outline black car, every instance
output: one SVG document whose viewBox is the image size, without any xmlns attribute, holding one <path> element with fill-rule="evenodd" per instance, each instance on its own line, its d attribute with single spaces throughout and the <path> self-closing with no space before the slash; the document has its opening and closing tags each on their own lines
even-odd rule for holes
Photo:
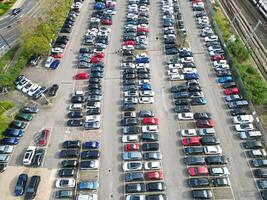
<svg viewBox="0 0 267 200">
<path fill-rule="evenodd" d="M 87 111 L 87 115 L 97 115 L 101 114 L 101 109 L 99 108 L 89 108 Z"/>
<path fill-rule="evenodd" d="M 32 177 L 28 186 L 26 190 L 25 198 L 23 199 L 27 200 L 31 200 L 35 198 L 38 188 L 41 178 L 40 176 L 35 176 L 37 175 L 33 176 Z"/>
<path fill-rule="evenodd" d="M 258 178 L 267 178 L 267 169 L 263 168 L 261 169 L 257 169 L 253 171 L 255 177 Z"/>
<path fill-rule="evenodd" d="M 237 109 L 239 108 L 235 109 L 234 109 L 230 111 L 231 115 L 234 116 L 242 115 L 246 115 L 246 111 L 241 109 Z"/>
<path fill-rule="evenodd" d="M 211 114 L 207 112 L 198 112 L 194 113 L 194 118 L 195 120 L 202 119 L 200 120 L 204 119 L 202 120 L 211 119 Z"/>
<path fill-rule="evenodd" d="M 36 151 L 31 165 L 34 167 L 40 167 L 43 161 L 45 153 L 45 150 L 43 149 L 37 149 Z"/>
<path fill-rule="evenodd" d="M 192 190 L 192 197 L 196 199 L 209 199 L 213 198 L 213 195 L 211 189 L 203 189 L 199 190 Z"/>
<path fill-rule="evenodd" d="M 188 89 L 186 85 L 175 85 L 171 87 L 170 91 L 173 93 L 187 91 L 187 89 Z"/>
<path fill-rule="evenodd" d="M 188 181 L 188 185 L 191 187 L 204 187 L 209 186 L 210 182 L 209 184 L 209 179 L 207 178 L 190 178 Z"/>
<path fill-rule="evenodd" d="M 84 96 L 78 95 L 77 96 L 73 96 L 71 99 L 71 103 L 84 103 L 85 101 L 85 100 Z"/>
<path fill-rule="evenodd" d="M 134 104 L 123 104 L 122 109 L 122 111 L 135 111 L 136 109 L 136 105 Z"/>
<path fill-rule="evenodd" d="M 184 149 L 184 153 L 187 155 L 199 155 L 204 153 L 204 148 L 202 147 L 185 147 Z"/>
<path fill-rule="evenodd" d="M 201 87 L 198 85 L 192 85 L 194 86 L 189 86 L 188 89 L 189 92 L 197 92 L 202 91 Z"/>
<path fill-rule="evenodd" d="M 71 190 L 59 190 L 55 192 L 55 198 L 62 199 L 71 199 L 73 195 L 73 194 Z"/>
<path fill-rule="evenodd" d="M 78 158 L 79 156 L 79 150 L 75 150 L 72 149 L 68 150 L 61 150 L 59 156 L 61 158 Z"/>
<path fill-rule="evenodd" d="M 0 163 L 0 173 L 1 173 L 5 171 L 7 167 L 7 163 Z"/>
<path fill-rule="evenodd" d="M 40 112 L 38 111 L 40 110 L 36 107 L 32 106 L 25 106 L 27 107 L 23 107 L 21 110 L 21 112 L 26 113 L 30 113 L 31 114 Z"/>
<path fill-rule="evenodd" d="M 246 149 L 262 149 L 263 147 L 262 143 L 260 141 L 253 140 L 249 141 L 243 142 L 243 147 Z"/>
<path fill-rule="evenodd" d="M 189 101 L 186 99 L 179 99 L 175 100 L 175 105 L 189 105 Z"/>
<path fill-rule="evenodd" d="M 147 191 L 151 192 L 155 192 L 164 191 L 166 188 L 166 184 L 163 182 L 154 182 L 152 183 L 147 183 Z"/>
<path fill-rule="evenodd" d="M 89 81 L 90 85 L 91 83 L 96 84 L 97 84 L 101 82 L 100 78 L 90 78 Z"/>
<path fill-rule="evenodd" d="M 175 106 L 174 111 L 174 112 L 178 113 L 189 112 L 191 111 L 191 107 L 188 105 L 177 105 L 179 106 Z"/>
<path fill-rule="evenodd" d="M 83 112 L 77 111 L 72 111 L 68 113 L 68 117 L 71 118 L 82 118 L 83 116 Z"/>
<path fill-rule="evenodd" d="M 101 84 L 89 84 L 88 86 L 88 90 L 95 89 L 101 89 L 102 85 L 101 87 Z"/>
<path fill-rule="evenodd" d="M 29 63 L 31 66 L 37 66 L 41 58 L 40 55 L 34 55 L 30 58 Z"/>
<path fill-rule="evenodd" d="M 81 146 L 81 141 L 79 140 L 67 140 L 69 141 L 64 141 L 62 144 L 62 148 L 69 148 L 67 149 L 72 148 L 80 148 Z"/>
<path fill-rule="evenodd" d="M 140 128 L 136 126 L 127 126 L 122 128 L 122 133 L 127 135 L 128 134 L 136 134 L 140 133 Z"/>
<path fill-rule="evenodd" d="M 124 126 L 133 126 L 138 125 L 139 122 L 137 118 L 123 118 L 121 121 L 121 125 Z"/>
<path fill-rule="evenodd" d="M 250 160 L 250 164 L 254 167 L 267 167 L 267 160 L 265 159 L 252 159 L 254 160 Z"/>
<path fill-rule="evenodd" d="M 56 84 L 54 84 L 49 88 L 48 93 L 48 95 L 51 96 L 55 96 L 59 88 L 60 87 Z"/>
<path fill-rule="evenodd" d="M 61 162 L 61 166 L 64 168 L 73 168 L 78 166 L 78 160 L 64 160 Z"/>
<path fill-rule="evenodd" d="M 58 176 L 61 177 L 73 177 L 74 176 L 76 172 L 75 169 L 70 168 L 68 169 L 60 169 L 58 172 Z"/>
<path fill-rule="evenodd" d="M 102 90 L 100 89 L 89 89 L 88 92 L 89 95 L 102 95 Z"/>
<path fill-rule="evenodd" d="M 159 150 L 159 144 L 157 143 L 143 143 L 142 146 L 142 150 L 145 151 L 155 151 Z"/>
<path fill-rule="evenodd" d="M 127 193 L 135 193 L 146 192 L 146 187 L 144 183 L 133 183 L 129 184 L 126 184 L 125 189 Z"/>
<path fill-rule="evenodd" d="M 63 26 L 60 32 L 63 33 L 71 33 L 71 28 L 67 27 L 65 27 Z"/>
<path fill-rule="evenodd" d="M 212 178 L 212 182 L 215 187 L 223 187 L 230 186 L 230 182 L 229 178 L 225 177 L 218 177 L 213 179 Z"/>
<path fill-rule="evenodd" d="M 83 121 L 79 119 L 71 119 L 67 121 L 67 126 L 74 127 L 78 127 L 83 125 Z"/>
<path fill-rule="evenodd" d="M 195 156 L 191 156 L 189 157 L 185 157 L 184 160 L 185 164 L 188 165 L 204 165 L 205 163 L 205 158 L 203 157 Z"/>
<path fill-rule="evenodd" d="M 167 200 L 168 199 L 166 194 L 154 194 L 150 195 L 146 195 L 146 200 Z"/>
<path fill-rule="evenodd" d="M 207 156 L 205 159 L 207 165 L 220 165 L 227 164 L 229 162 L 229 158 L 228 160 L 225 156 Z"/>
<path fill-rule="evenodd" d="M 24 194 L 26 185 L 27 184 L 28 176 L 27 174 L 23 173 L 21 174 L 20 174 L 16 183 L 15 190 L 15 195 L 18 196 L 22 196 Z"/>
<path fill-rule="evenodd" d="M 137 181 L 143 181 L 145 180 L 144 173 L 142 172 L 127 172 L 129 173 L 125 173 L 125 180 L 126 182 Z"/>
<path fill-rule="evenodd" d="M 81 159 L 96 159 L 100 157 L 100 152 L 97 150 L 89 150 L 81 152 Z"/>
<path fill-rule="evenodd" d="M 215 145 L 220 144 L 220 140 L 214 136 L 205 136 L 200 139 L 202 145 Z"/>
</svg>

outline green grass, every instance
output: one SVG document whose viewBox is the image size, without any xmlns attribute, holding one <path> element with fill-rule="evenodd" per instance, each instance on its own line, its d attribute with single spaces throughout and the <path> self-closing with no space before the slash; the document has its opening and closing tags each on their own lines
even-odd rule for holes
<svg viewBox="0 0 267 200">
<path fill-rule="evenodd" d="M 3 132 L 7 129 L 5 128 L 8 128 L 10 121 L 10 119 L 6 116 L 4 114 L 5 112 L 13 107 L 13 104 L 10 102 L 5 101 L 1 101 L 0 104 L 0 138 L 4 137 L 3 136 Z"/>
<path fill-rule="evenodd" d="M 3 3 L 0 3 L 0 16 L 1 16 L 7 12 L 13 5 L 16 1 L 17 0 L 8 0 Z"/>
<path fill-rule="evenodd" d="M 2 71 L 5 66 L 13 57 L 17 49 L 15 48 L 13 48 L 7 52 L 0 60 L 0 71 Z"/>
</svg>

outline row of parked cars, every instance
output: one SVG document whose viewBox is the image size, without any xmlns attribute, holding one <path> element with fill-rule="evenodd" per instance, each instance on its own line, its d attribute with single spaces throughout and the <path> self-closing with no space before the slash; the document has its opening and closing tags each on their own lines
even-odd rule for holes
<svg viewBox="0 0 267 200">
<path fill-rule="evenodd" d="M 78 197 L 85 191 L 89 192 L 87 199 L 97 200 L 97 196 L 96 192 L 99 186 L 99 183 L 97 179 L 88 180 L 82 181 L 77 182 L 77 177 L 80 170 L 99 170 L 100 146 L 100 141 L 86 141 L 82 143 L 80 140 L 67 140 L 62 143 L 62 149 L 59 153 L 59 157 L 62 159 L 61 163 L 61 167 L 58 171 L 58 178 L 55 183 L 56 190 L 54 194 L 54 198 L 59 198 L 72 199 L 75 195 L 75 191 L 77 199 L 82 199 L 82 197 Z M 84 178 L 80 176 L 80 180 Z"/>
<path fill-rule="evenodd" d="M 212 66 L 218 78 L 218 82 L 223 86 L 225 96 L 225 100 L 228 106 L 231 110 L 230 112 L 232 116 L 232 121 L 234 125 L 234 129 L 237 131 L 240 139 L 247 141 L 242 142 L 242 147 L 247 151 L 245 152 L 249 160 L 250 165 L 253 170 L 254 177 L 257 178 L 256 182 L 257 186 L 261 191 L 262 198 L 267 199 L 267 168 L 266 152 L 264 146 L 261 141 L 261 132 L 256 130 L 253 125 L 254 119 L 253 115 L 249 114 L 247 109 L 248 101 L 242 97 L 242 95 L 236 84 L 233 80 L 231 70 L 230 71 L 231 66 L 230 66 L 225 58 L 225 53 L 217 35 L 213 31 L 211 27 L 207 13 L 203 10 L 202 12 L 196 13 L 196 22 L 201 31 L 200 36 L 204 37 L 205 45 L 207 48 L 212 64 Z"/>
<path fill-rule="evenodd" d="M 173 112 L 177 113 L 177 117 L 179 121 L 190 121 L 195 122 L 197 129 L 181 129 L 179 132 L 185 155 L 184 162 L 187 166 L 187 172 L 190 177 L 188 180 L 188 186 L 192 188 L 192 197 L 198 199 L 208 199 L 213 198 L 213 195 L 211 187 L 230 187 L 229 170 L 225 165 L 228 163 L 228 159 L 223 155 L 222 149 L 219 145 L 220 141 L 216 136 L 213 119 L 211 113 L 207 112 L 192 112 L 191 106 L 199 108 L 200 105 L 206 105 L 208 101 L 203 94 L 202 89 L 198 81 L 199 77 L 194 61 L 193 54 L 189 48 L 176 48 L 176 31 L 172 33 L 173 41 L 175 41 L 173 45 L 177 51 L 175 55 L 167 61 L 168 75 L 170 80 L 175 81 L 184 82 L 173 86 L 172 86 L 170 90 L 173 95 L 175 107 Z M 170 33 L 166 33 L 166 30 L 176 30 L 176 25 L 180 25 L 175 23 L 167 25 L 164 22 L 168 19 L 175 19 L 176 15 L 178 22 L 181 17 L 180 10 L 178 2 L 174 2 L 171 0 L 163 0 L 162 4 L 164 35 L 165 45 L 166 43 L 166 39 Z M 195 5 L 196 1 L 192 1 L 192 4 Z"/>
<path fill-rule="evenodd" d="M 121 121 L 123 150 L 122 157 L 123 162 L 122 169 L 124 173 L 125 191 L 125 200 L 164 200 L 168 198 L 165 193 L 166 187 L 164 180 L 161 161 L 162 157 L 159 147 L 159 120 L 153 110 L 149 109 L 149 104 L 154 104 L 154 92 L 150 80 L 150 67 L 149 65 L 150 59 L 146 52 L 148 41 L 148 35 L 149 29 L 148 25 L 150 0 L 129 0 L 127 9 L 126 23 L 123 30 L 123 35 L 122 62 L 121 66 L 122 70 L 122 90 L 123 94 L 122 117 Z M 140 109 L 137 108 L 139 103 Z"/>
</svg>

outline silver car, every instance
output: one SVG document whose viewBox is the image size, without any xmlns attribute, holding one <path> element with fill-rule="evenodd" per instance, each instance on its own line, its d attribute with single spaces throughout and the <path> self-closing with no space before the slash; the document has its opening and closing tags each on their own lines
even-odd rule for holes
<svg viewBox="0 0 267 200">
<path fill-rule="evenodd" d="M 122 154 L 122 158 L 124 161 L 135 160 L 140 160 L 142 159 L 142 155 L 141 152 L 125 152 Z"/>
<path fill-rule="evenodd" d="M 10 158 L 10 155 L 0 154 L 0 162 L 8 162 Z"/>
<path fill-rule="evenodd" d="M 11 154 L 13 152 L 14 148 L 13 146 L 9 145 L 1 145 L 0 148 L 0 153 L 3 154 Z"/>
</svg>

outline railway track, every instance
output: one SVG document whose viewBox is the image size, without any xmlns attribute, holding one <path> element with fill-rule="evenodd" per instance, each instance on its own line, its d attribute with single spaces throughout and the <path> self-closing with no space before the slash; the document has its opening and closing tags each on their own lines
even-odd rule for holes
<svg viewBox="0 0 267 200">
<path fill-rule="evenodd" d="M 227 14 L 230 19 L 234 19 L 232 22 L 235 30 L 241 37 L 244 43 L 249 37 L 250 37 L 254 27 L 252 28 L 244 16 L 239 9 L 234 1 L 230 0 L 220 0 L 219 2 L 223 7 Z M 258 36 L 254 34 L 254 37 L 251 37 L 251 38 L 247 44 L 247 47 L 251 50 L 251 54 L 253 59 L 262 75 L 267 82 L 267 52 L 264 46 Z M 248 14 L 252 15 L 252 12 L 248 12 Z M 255 15 L 251 17 L 255 18 Z"/>
</svg>

